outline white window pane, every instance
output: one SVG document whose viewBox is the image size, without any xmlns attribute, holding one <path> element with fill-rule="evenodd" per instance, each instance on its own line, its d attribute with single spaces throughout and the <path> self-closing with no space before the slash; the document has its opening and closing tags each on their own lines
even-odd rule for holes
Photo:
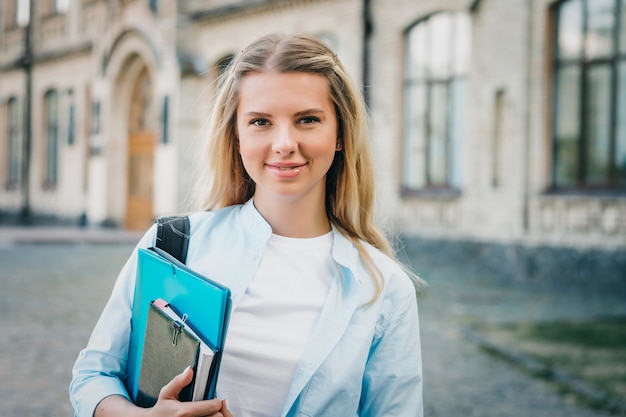
<svg viewBox="0 0 626 417">
<path fill-rule="evenodd" d="M 609 65 L 595 66 L 589 70 L 587 83 L 588 95 L 588 101 L 586 101 L 586 109 L 585 113 L 587 130 L 587 138 L 588 142 L 585 154 L 586 159 L 587 175 L 586 181 L 590 184 L 604 184 L 608 183 L 609 172 L 610 138 L 610 117 L 611 99 L 610 95 L 611 87 L 611 71 Z"/>
<path fill-rule="evenodd" d="M 556 124 L 555 141 L 556 153 L 555 180 L 558 185 L 574 185 L 577 179 L 578 165 L 578 143 L 580 139 L 579 125 L 580 103 L 580 71 L 578 66 L 572 66 L 561 69 L 557 74 L 557 94 L 555 106 L 556 116 Z"/>
<path fill-rule="evenodd" d="M 408 52 L 407 79 L 422 79 L 428 76 L 427 70 L 428 70 L 427 60 L 428 54 L 427 32 L 428 26 L 425 21 L 421 23 L 419 23 L 410 30 L 407 41 L 408 43 L 407 48 Z"/>
<path fill-rule="evenodd" d="M 619 88 L 618 99 L 618 108 L 616 140 L 616 145 L 615 162 L 618 172 L 618 181 L 620 185 L 626 185 L 626 62 L 621 62 L 619 69 L 619 79 L 618 84 Z"/>
<path fill-rule="evenodd" d="M 55 11 L 58 13 L 62 13 L 66 12 L 69 8 L 69 0 L 55 0 Z"/>
<path fill-rule="evenodd" d="M 557 53 L 559 58 L 577 58 L 581 56 L 582 50 L 583 9 L 581 0 L 571 0 L 561 5 L 559 9 L 558 22 L 558 49 Z"/>
<path fill-rule="evenodd" d="M 463 186 L 463 139 L 467 132 L 466 115 L 466 81 L 462 78 L 456 78 L 451 85 L 451 110 L 449 160 L 450 162 L 449 185 L 459 188 Z"/>
<path fill-rule="evenodd" d="M 19 112 L 17 99 L 13 98 L 8 101 L 8 118 L 9 124 L 8 128 L 9 138 L 9 182 L 12 184 L 16 184 L 21 179 L 22 146 L 20 138 L 19 121 Z"/>
<path fill-rule="evenodd" d="M 421 188 L 425 186 L 425 160 L 426 96 L 426 87 L 418 84 L 410 86 L 407 93 L 407 101 L 406 105 L 407 113 L 407 117 L 406 136 L 404 148 L 404 171 L 403 182 L 405 187 L 411 189 Z"/>
<path fill-rule="evenodd" d="M 428 175 L 429 185 L 434 186 L 447 186 L 447 161 L 448 151 L 447 147 L 448 125 L 447 120 L 449 111 L 448 98 L 448 91 L 447 84 L 443 83 L 432 86 L 431 91 L 430 111 L 428 135 Z"/>
<path fill-rule="evenodd" d="M 19 26 L 23 26 L 28 24 L 29 20 L 30 12 L 30 0 L 17 0 L 17 22 Z"/>
<path fill-rule="evenodd" d="M 55 185 L 57 181 L 58 161 L 58 96 L 56 91 L 51 91 L 46 94 L 47 130 L 47 149 L 46 172 L 46 183 L 49 185 Z"/>
<path fill-rule="evenodd" d="M 469 69 L 471 56 L 471 21 L 469 16 L 464 13 L 457 13 L 455 17 L 454 40 L 455 45 L 454 70 L 455 75 L 463 75 L 467 73 Z"/>
<path fill-rule="evenodd" d="M 615 23 L 615 0 L 595 0 L 587 2 L 588 16 L 586 40 L 586 50 L 588 58 L 604 57 L 613 53 L 613 31 Z"/>
<path fill-rule="evenodd" d="M 444 78 L 448 77 L 451 69 L 451 62 L 452 46 L 451 42 L 452 26 L 452 21 L 451 14 L 447 13 L 439 13 L 429 19 L 430 30 L 429 37 L 429 46 L 431 50 L 429 63 L 432 76 L 436 78 Z"/>
</svg>

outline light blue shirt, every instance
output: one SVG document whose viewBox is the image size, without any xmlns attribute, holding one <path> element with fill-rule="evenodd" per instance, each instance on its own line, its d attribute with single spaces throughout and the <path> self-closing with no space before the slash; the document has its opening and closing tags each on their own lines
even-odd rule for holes
<svg viewBox="0 0 626 417">
<path fill-rule="evenodd" d="M 316 328 L 298 366 L 281 417 L 310 416 L 372 417 L 379 416 L 423 417 L 421 352 L 417 305 L 414 285 L 399 265 L 370 245 L 365 245 L 384 278 L 384 290 L 374 302 L 366 305 L 373 295 L 374 284 L 354 245 L 334 228 L 332 256 L 339 267 Z M 187 266 L 231 288 L 234 310 L 259 266 L 272 230 L 250 201 L 245 205 L 229 207 L 218 211 L 194 213 L 190 216 L 191 236 L 187 258 Z M 74 366 L 70 390 L 70 399 L 79 417 L 91 417 L 100 401 L 110 395 L 128 396 L 123 382 L 126 369 L 137 256 L 136 248 L 120 273 L 109 299 L 87 345 L 80 353 Z M 143 237 L 137 247 L 154 246 L 156 229 L 154 225 Z"/>
</svg>

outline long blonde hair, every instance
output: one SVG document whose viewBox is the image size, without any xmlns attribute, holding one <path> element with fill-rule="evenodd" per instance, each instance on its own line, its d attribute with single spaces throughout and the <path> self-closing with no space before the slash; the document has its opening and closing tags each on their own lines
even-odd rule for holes
<svg viewBox="0 0 626 417">
<path fill-rule="evenodd" d="M 201 207 L 208 210 L 244 203 L 254 196 L 255 184 L 245 170 L 237 148 L 235 125 L 241 79 L 250 73 L 266 72 L 283 73 L 300 72 L 320 74 L 327 79 L 338 121 L 338 136 L 343 149 L 336 154 L 326 178 L 326 212 L 331 223 L 354 244 L 372 277 L 375 287 L 374 300 L 383 289 L 383 277 L 362 242 L 367 242 L 394 259 L 393 248 L 387 239 L 374 224 L 374 181 L 373 166 L 370 148 L 368 118 L 361 94 L 357 91 L 334 52 L 315 36 L 304 34 L 289 35 L 271 34 L 258 39 L 235 56 L 220 81 L 207 128 L 209 136 L 208 146 L 205 156 L 208 166 L 201 174 L 195 192 Z"/>
</svg>

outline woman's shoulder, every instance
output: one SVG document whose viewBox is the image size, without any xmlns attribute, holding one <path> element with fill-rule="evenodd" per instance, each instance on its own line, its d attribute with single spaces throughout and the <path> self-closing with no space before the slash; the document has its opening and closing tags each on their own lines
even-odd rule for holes
<svg viewBox="0 0 626 417">
<path fill-rule="evenodd" d="M 396 259 L 388 255 L 368 242 L 362 240 L 360 241 L 371 260 L 381 274 L 383 279 L 383 293 L 389 296 L 414 293 L 416 288 L 416 283 L 408 269 Z M 361 273 L 370 274 L 362 259 L 358 262 L 357 271 Z M 355 259 L 360 259 L 357 248 L 352 244 L 350 244 L 352 255 L 348 258 Z M 342 236 L 347 242 L 349 239 Z"/>
<path fill-rule="evenodd" d="M 199 223 L 203 223 L 213 221 L 227 217 L 230 214 L 238 207 L 241 207 L 237 205 L 235 206 L 228 206 L 223 208 L 212 210 L 208 210 L 194 211 L 186 214 L 189 218 L 191 222 Z"/>
<path fill-rule="evenodd" d="M 196 227 L 202 227 L 210 224 L 228 221 L 239 215 L 244 205 L 237 204 L 216 209 L 191 212 L 187 214 L 190 220 L 192 230 Z"/>
<path fill-rule="evenodd" d="M 381 250 L 377 248 L 368 242 L 362 241 L 369 255 L 372 259 L 375 264 L 385 275 L 390 274 L 406 274 L 403 268 L 399 262 L 394 258 L 390 256 Z"/>
<path fill-rule="evenodd" d="M 271 229 L 267 223 L 256 210 L 251 202 L 243 204 L 237 204 L 214 210 L 202 211 L 193 212 L 189 214 L 191 235 L 198 234 L 212 233 L 217 231 L 224 233 L 240 236 L 241 234 L 266 236 L 271 233 Z"/>
<path fill-rule="evenodd" d="M 383 293 L 390 297 L 394 295 L 403 297 L 407 295 L 414 296 L 416 291 L 419 291 L 424 282 L 411 269 L 410 265 L 404 264 L 397 259 L 388 255 L 381 250 L 366 242 L 364 242 L 365 247 L 372 259 L 374 263 L 380 270 L 384 278 L 383 287 Z"/>
</svg>

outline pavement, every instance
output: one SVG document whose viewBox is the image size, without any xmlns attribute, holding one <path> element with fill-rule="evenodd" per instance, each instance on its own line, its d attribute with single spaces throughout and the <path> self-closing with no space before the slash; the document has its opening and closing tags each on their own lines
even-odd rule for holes
<svg viewBox="0 0 626 417">
<path fill-rule="evenodd" d="M 611 415 L 626 415 L 626 408 L 615 413 L 589 408 L 561 389 L 569 383 L 568 391 L 581 395 L 593 395 L 581 381 L 566 377 L 558 383 L 534 376 L 531 363 L 512 346 L 504 346 L 487 339 L 467 326 L 469 321 L 489 323 L 583 318 L 599 315 L 626 315 L 623 285 L 595 292 L 585 288 L 519 281 L 513 278 L 484 273 L 472 265 L 461 265 L 423 251 L 423 246 L 412 246 L 410 240 L 403 251 L 407 261 L 428 283 L 419 296 L 424 380 L 424 408 L 426 417 L 571 417 L 607 417 Z M 0 310 L 5 322 L 0 347 L 0 417 L 39 416 L 71 416 L 73 411 L 66 397 L 71 367 L 79 350 L 84 346 L 124 262 L 143 233 L 103 228 L 39 227 L 0 227 Z"/>
<path fill-rule="evenodd" d="M 422 332 L 433 337 L 433 347 L 428 348 L 429 340 L 423 338 L 423 343 L 434 357 L 445 356 L 456 359 L 461 354 L 464 344 L 469 343 L 481 352 L 481 357 L 471 354 L 476 365 L 488 357 L 508 364 L 529 378 L 523 385 L 525 388 L 546 383 L 557 390 L 562 400 L 602 405 L 602 411 L 579 406 L 570 411 L 572 416 L 609 415 L 626 416 L 626 398 L 614 398 L 559 369 L 549 366 L 523 354 L 516 347 L 488 337 L 479 331 L 482 325 L 510 323 L 564 321 L 576 321 L 602 317 L 626 317 L 626 271 L 614 271 L 610 278 L 582 273 L 583 267 L 574 277 L 565 266 L 560 273 L 532 275 L 521 274 L 513 269 L 486 267 L 478 251 L 469 251 L 470 255 L 444 249 L 436 244 L 426 245 L 419 241 L 408 239 L 404 251 L 404 258 L 428 284 L 420 300 Z M 528 404 L 519 404 L 515 412 L 502 410 L 492 415 L 545 416 L 568 415 L 562 414 L 569 405 L 561 404 L 552 409 L 548 405 L 553 398 L 542 398 L 543 393 L 525 394 L 520 390 L 515 393 L 511 392 L 511 384 L 504 375 L 512 376 L 514 371 L 502 369 L 503 375 L 489 375 L 486 371 L 490 364 L 484 363 L 482 367 L 461 363 L 455 372 L 471 369 L 476 373 L 470 383 L 480 385 L 478 398 L 488 398 L 485 390 L 502 391 L 505 398 L 510 395 L 526 398 Z M 446 329 L 448 342 L 444 342 L 441 337 Z M 438 381 L 439 375 L 429 375 Z M 499 405 L 503 401 L 494 399 Z M 443 378 L 447 384 L 450 378 Z M 577 263 L 572 257 L 571 264 Z M 507 398 L 513 404 L 517 403 Z"/>
</svg>

